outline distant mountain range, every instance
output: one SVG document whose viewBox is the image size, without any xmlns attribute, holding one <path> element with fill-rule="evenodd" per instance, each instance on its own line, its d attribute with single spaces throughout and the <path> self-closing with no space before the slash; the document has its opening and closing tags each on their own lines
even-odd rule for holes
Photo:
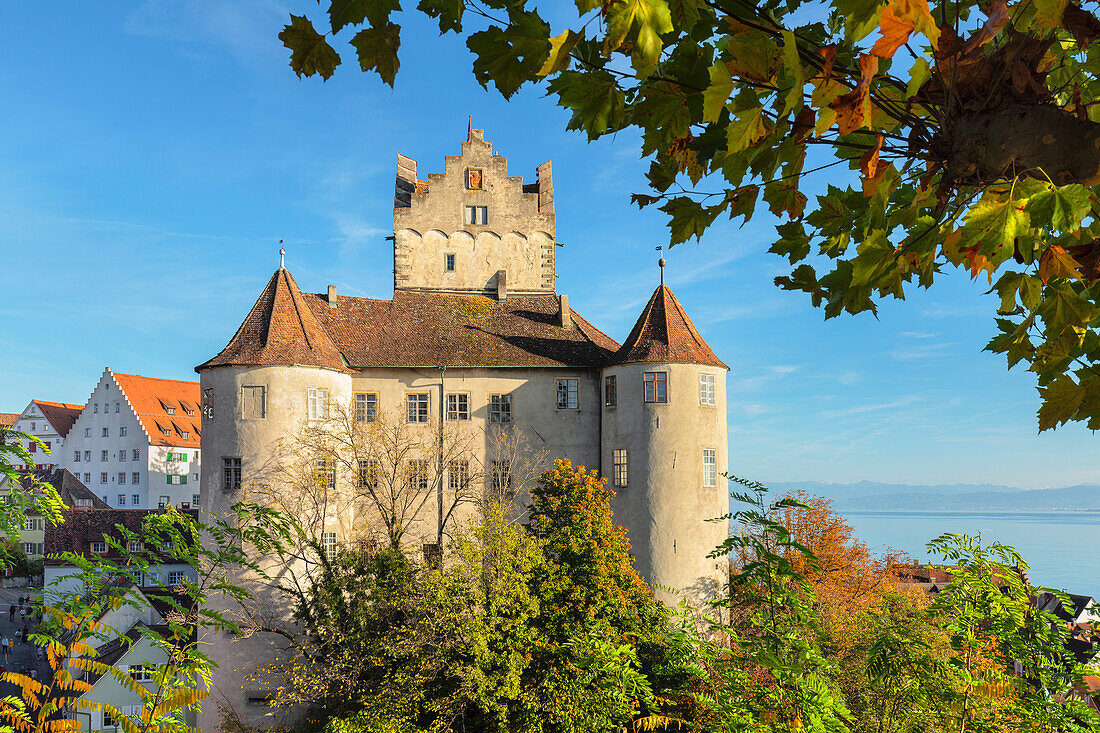
<svg viewBox="0 0 1100 733">
<path fill-rule="evenodd" d="M 959 484 L 925 485 L 892 484 L 866 481 L 846 484 L 807 481 L 809 482 L 779 482 L 767 484 L 775 493 L 801 489 L 812 495 L 833 499 L 839 511 L 977 511 L 1100 510 L 1100 484 L 1084 484 L 1062 488 L 1031 490 L 993 484 Z"/>
</svg>

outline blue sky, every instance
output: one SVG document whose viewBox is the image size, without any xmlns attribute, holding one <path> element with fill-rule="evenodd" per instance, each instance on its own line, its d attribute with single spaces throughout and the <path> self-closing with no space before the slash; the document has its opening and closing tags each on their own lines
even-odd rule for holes
<svg viewBox="0 0 1100 733">
<path fill-rule="evenodd" d="M 658 280 L 654 247 L 666 240 L 663 213 L 631 207 L 629 193 L 646 189 L 633 133 L 589 144 L 581 134 L 564 132 L 568 115 L 539 92 L 527 89 L 509 103 L 474 83 L 465 46 L 415 15 L 404 16 L 403 60 L 395 91 L 358 72 L 349 46 L 339 47 L 346 64 L 329 83 L 295 78 L 277 36 L 291 9 L 320 17 L 315 2 L 288 4 L 263 0 L 167 0 L 141 3 L 6 3 L 7 62 L 0 73 L 0 230 L 0 411 L 18 411 L 32 398 L 84 403 L 102 368 L 161 377 L 195 379 L 194 368 L 226 343 L 278 263 L 278 239 L 286 240 L 287 264 L 303 289 L 319 291 L 334 282 L 344 294 L 386 298 L 392 293 L 392 188 L 397 151 L 419 160 L 422 171 L 441 171 L 445 154 L 458 154 L 469 116 L 526 180 L 545 159 L 553 160 L 559 237 L 559 289 L 579 312 L 617 339 L 623 339 Z M 827 322 L 802 296 L 776 290 L 771 278 L 787 271 L 785 260 L 766 253 L 774 222 L 765 215 L 742 228 L 719 222 L 700 244 L 679 245 L 668 254 L 670 284 L 715 351 L 729 364 L 729 415 L 732 472 L 761 480 L 883 481 L 912 483 L 991 482 L 1037 488 L 1100 480 L 1095 436 L 1075 425 L 1037 436 L 1035 383 L 1026 371 L 1007 372 L 1003 358 L 980 352 L 993 329 L 995 301 L 965 275 L 953 275 L 902 302 L 884 302 L 879 316 L 844 317 Z"/>
</svg>

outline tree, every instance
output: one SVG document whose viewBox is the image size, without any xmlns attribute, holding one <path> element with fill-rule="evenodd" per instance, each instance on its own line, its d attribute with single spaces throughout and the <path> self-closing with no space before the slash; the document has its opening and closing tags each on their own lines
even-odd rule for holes
<svg viewBox="0 0 1100 733">
<path fill-rule="evenodd" d="M 653 191 L 632 196 L 639 206 L 658 205 L 669 217 L 671 245 L 701 236 L 721 214 L 749 221 L 761 199 L 782 222 L 770 251 L 789 259 L 793 271 L 775 280 L 780 288 L 807 293 L 827 318 L 870 311 L 885 297 L 904 298 L 908 287 L 928 288 L 947 265 L 985 276 L 1001 298 L 996 335 L 985 348 L 1006 355 L 1009 367 L 1024 361 L 1039 379 L 1041 431 L 1074 419 L 1100 428 L 1100 229 L 1094 185 L 1100 181 L 1100 120 L 1097 39 L 1100 21 L 1074 0 L 987 0 L 964 2 L 913 0 L 830 0 L 809 10 L 794 0 L 577 0 L 578 19 L 570 27 L 551 29 L 532 1 L 420 0 L 416 9 L 438 21 L 440 32 L 466 35 L 476 80 L 508 97 L 526 83 L 542 84 L 572 116 L 568 126 L 594 139 L 632 127 L 639 131 Z M 305 15 L 295 15 L 279 36 L 291 52 L 290 65 L 297 75 L 331 77 L 342 58 L 328 40 L 342 35 L 354 48 L 361 70 L 375 72 L 392 87 L 399 65 L 401 0 L 329 0 L 322 34 Z M 813 174 L 829 169 L 827 188 Z M 836 175 L 835 167 L 852 171 L 846 181 Z M 824 188 L 811 202 L 805 193 Z"/>
<path fill-rule="evenodd" d="M 26 472 L 15 469 L 15 463 L 33 466 L 35 457 L 23 443 L 24 440 L 34 443 L 41 452 L 50 455 L 50 450 L 40 438 L 27 433 L 0 426 L 0 489 L 5 494 L 0 505 L 0 533 L 13 541 L 19 540 L 21 530 L 28 514 L 37 514 L 45 517 L 47 521 L 57 524 L 63 521 L 62 512 L 64 505 L 59 494 L 53 486 L 37 478 L 34 472 Z"/>
</svg>

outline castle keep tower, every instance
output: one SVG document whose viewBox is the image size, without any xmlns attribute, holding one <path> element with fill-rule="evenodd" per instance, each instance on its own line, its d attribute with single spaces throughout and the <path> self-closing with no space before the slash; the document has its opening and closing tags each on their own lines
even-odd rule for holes
<svg viewBox="0 0 1100 733">
<path fill-rule="evenodd" d="M 637 568 L 664 601 L 675 604 L 679 598 L 669 588 L 694 601 L 714 598 L 721 586 L 724 561 L 705 556 L 727 537 L 726 523 L 705 521 L 728 513 L 728 491 L 722 474 L 728 469 L 725 378 L 728 367 L 714 355 L 671 290 L 662 283 L 650 299 L 627 339 L 602 371 L 604 396 L 601 442 L 603 472 L 617 493 L 611 504 L 616 522 L 627 529 Z"/>
<path fill-rule="evenodd" d="M 537 295 L 555 293 L 555 213 L 550 161 L 538 166 L 536 183 L 524 184 L 521 177 L 507 175 L 507 158 L 493 154 L 492 144 L 484 141 L 484 130 L 471 129 L 460 156 L 446 156 L 444 174 L 429 173 L 427 181 L 417 179 L 417 161 L 399 154 L 393 215 L 395 290 L 488 294 L 505 293 Z"/>
</svg>

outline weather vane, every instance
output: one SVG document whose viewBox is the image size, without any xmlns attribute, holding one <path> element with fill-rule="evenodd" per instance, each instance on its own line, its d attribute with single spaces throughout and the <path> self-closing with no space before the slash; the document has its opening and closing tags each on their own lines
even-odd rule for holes
<svg viewBox="0 0 1100 733">
<path fill-rule="evenodd" d="M 666 261 L 662 255 L 658 260 L 658 264 L 660 268 L 660 282 L 661 286 L 664 286 L 664 269 L 666 265 Z M 655 246 L 656 251 L 663 252 L 663 246 Z"/>
</svg>

